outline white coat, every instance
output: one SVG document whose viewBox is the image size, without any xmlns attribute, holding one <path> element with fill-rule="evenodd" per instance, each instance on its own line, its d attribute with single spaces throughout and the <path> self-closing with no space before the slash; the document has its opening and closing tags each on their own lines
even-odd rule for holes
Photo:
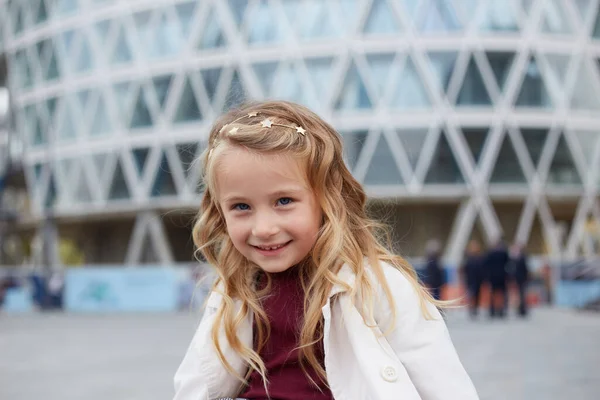
<svg viewBox="0 0 600 400">
<path fill-rule="evenodd" d="M 333 286 L 328 303 L 323 307 L 325 366 L 328 382 L 335 400 L 470 400 L 479 399 L 476 391 L 458 357 L 443 319 L 434 305 L 428 306 L 434 320 L 425 320 L 420 308 L 420 300 L 412 285 L 401 272 L 389 265 L 382 264 L 383 270 L 394 299 L 397 315 L 393 330 L 382 338 L 380 329 L 386 329 L 391 321 L 391 313 L 388 301 L 374 301 L 374 316 L 377 327 L 368 327 L 347 293 L 340 285 Z M 213 291 L 208 299 L 205 313 L 180 366 L 175 375 L 175 400 L 212 400 L 222 397 L 237 397 L 241 382 L 227 372 L 218 358 L 211 339 L 211 330 L 216 312 L 222 300 L 221 295 Z M 229 347 L 222 332 L 222 349 L 227 359 L 238 374 L 244 376 L 247 369 L 245 362 Z M 248 346 L 252 345 L 252 320 L 249 316 L 238 332 L 241 341 Z M 344 264 L 337 276 L 352 287 L 356 277 L 350 268 Z M 377 297 L 385 299 L 382 287 L 378 284 Z"/>
</svg>

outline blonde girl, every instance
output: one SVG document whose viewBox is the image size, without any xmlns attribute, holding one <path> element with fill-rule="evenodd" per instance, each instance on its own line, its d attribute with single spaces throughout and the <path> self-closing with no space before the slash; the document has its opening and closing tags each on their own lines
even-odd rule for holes
<svg viewBox="0 0 600 400">
<path fill-rule="evenodd" d="M 391 254 L 377 239 L 374 222 L 365 215 L 366 194 L 344 164 L 341 138 L 333 128 L 305 107 L 287 102 L 263 102 L 248 105 L 227 113 L 218 120 L 210 132 L 208 147 L 201 160 L 205 190 L 192 236 L 198 249 L 216 270 L 217 276 L 202 319 L 175 377 L 175 400 L 210 400 L 228 398 L 257 399 L 336 399 L 469 400 L 479 398 L 457 355 L 436 302 L 419 284 L 413 268 L 401 257 Z"/>
</svg>

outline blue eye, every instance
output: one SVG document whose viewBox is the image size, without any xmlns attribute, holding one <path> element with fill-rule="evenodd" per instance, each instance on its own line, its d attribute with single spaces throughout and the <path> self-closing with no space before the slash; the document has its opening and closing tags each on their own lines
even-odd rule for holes
<svg viewBox="0 0 600 400">
<path fill-rule="evenodd" d="M 232 208 L 236 210 L 244 211 L 249 209 L 250 208 L 249 205 L 248 205 L 244 203 L 237 203 L 239 204 L 235 204 Z"/>
<path fill-rule="evenodd" d="M 283 206 L 291 204 L 294 201 L 291 198 L 285 197 L 280 199 L 279 198 L 278 203 L 279 205 L 283 205 Z"/>
</svg>

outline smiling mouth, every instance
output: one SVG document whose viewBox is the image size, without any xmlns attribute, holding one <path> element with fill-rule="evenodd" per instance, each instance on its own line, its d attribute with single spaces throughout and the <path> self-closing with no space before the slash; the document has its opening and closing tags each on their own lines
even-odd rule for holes
<svg viewBox="0 0 600 400">
<path fill-rule="evenodd" d="M 272 251 L 277 250 L 285 246 L 291 242 L 291 240 L 289 241 L 281 244 L 275 245 L 266 246 L 258 245 L 254 245 L 252 246 L 260 250 L 267 251 Z"/>
</svg>

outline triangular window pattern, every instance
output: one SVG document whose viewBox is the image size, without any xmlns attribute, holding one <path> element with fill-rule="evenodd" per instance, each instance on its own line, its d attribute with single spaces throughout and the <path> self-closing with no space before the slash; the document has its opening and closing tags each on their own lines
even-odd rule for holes
<svg viewBox="0 0 600 400">
<path fill-rule="evenodd" d="M 70 101 L 65 101 L 63 104 L 62 120 L 60 124 L 60 129 L 58 133 L 59 140 L 67 142 L 72 142 L 76 138 L 77 134 L 77 130 Z"/>
<path fill-rule="evenodd" d="M 16 67 L 16 74 L 19 78 L 20 86 L 22 88 L 28 88 L 32 86 L 33 80 L 33 76 L 29 60 L 27 58 L 27 54 L 25 50 L 20 50 L 15 53 Z"/>
<path fill-rule="evenodd" d="M 322 58 L 305 59 L 305 64 L 314 87 L 319 98 L 322 101 L 327 98 L 332 75 L 331 70 L 333 62 L 333 58 L 328 57 Z"/>
<path fill-rule="evenodd" d="M 46 106 L 48 113 L 48 117 L 49 127 L 51 128 L 55 126 L 56 112 L 58 101 L 56 97 L 51 97 L 46 100 Z"/>
<path fill-rule="evenodd" d="M 99 22 L 98 22 L 94 25 L 96 36 L 97 37 L 100 44 L 103 48 L 103 50 L 105 49 L 111 26 L 113 26 L 114 22 L 112 22 L 112 25 L 110 20 L 103 20 Z"/>
<path fill-rule="evenodd" d="M 475 163 L 475 165 L 478 165 L 480 160 L 483 153 L 483 149 L 487 139 L 489 131 L 489 127 L 463 127 L 462 130 L 465 140 Z"/>
<path fill-rule="evenodd" d="M 44 22 L 48 19 L 48 12 L 46 7 L 45 0 L 37 0 L 39 1 L 39 5 L 37 9 L 37 13 L 35 16 L 35 22 L 36 24 L 40 24 Z"/>
<path fill-rule="evenodd" d="M 276 75 L 278 63 L 274 61 L 272 62 L 268 62 L 253 64 L 253 68 L 255 73 L 262 88 L 265 96 L 270 96 L 271 92 Z"/>
<path fill-rule="evenodd" d="M 253 44 L 273 44 L 278 43 L 285 39 L 284 20 L 275 14 L 275 9 L 265 0 L 259 0 L 259 2 L 253 4 L 248 20 L 248 43 Z"/>
<path fill-rule="evenodd" d="M 150 149 L 146 147 L 142 148 L 136 148 L 132 150 L 133 159 L 134 161 L 134 165 L 136 166 L 136 170 L 138 174 L 138 177 L 142 177 L 144 172 Z"/>
<path fill-rule="evenodd" d="M 194 19 L 195 9 L 198 2 L 194 0 L 195 1 L 189 1 L 182 3 L 176 5 L 175 8 L 177 16 L 179 20 L 179 25 L 182 31 L 184 41 L 188 39 L 191 29 L 192 23 Z"/>
<path fill-rule="evenodd" d="M 175 183 L 173 179 L 171 170 L 166 153 L 163 152 L 156 176 L 152 187 L 151 196 L 154 197 L 176 195 L 177 193 Z"/>
<path fill-rule="evenodd" d="M 457 52 L 432 52 L 428 54 L 429 65 L 439 89 L 443 93 L 447 93 L 451 78 L 454 72 L 457 56 Z"/>
<path fill-rule="evenodd" d="M 515 52 L 493 51 L 489 51 L 485 53 L 485 54 L 492 70 L 497 84 L 500 90 L 504 91 L 506 85 L 507 78 L 512 68 L 513 63 L 515 56 Z"/>
<path fill-rule="evenodd" d="M 133 85 L 129 82 L 121 82 L 113 86 L 114 93 L 114 97 L 116 101 L 117 105 L 117 109 L 120 119 L 122 126 L 129 127 L 129 119 L 130 111 L 133 98 L 132 97 L 134 93 Z"/>
<path fill-rule="evenodd" d="M 546 108 L 552 106 L 552 102 L 545 84 L 543 77 L 535 59 L 531 57 L 525 70 L 525 75 L 521 85 L 521 88 L 515 104 L 518 107 L 541 107 Z"/>
<path fill-rule="evenodd" d="M 16 7 L 16 15 L 14 19 L 14 34 L 16 35 L 23 31 L 24 25 L 24 12 L 21 8 L 20 2 L 15 4 L 13 2 L 15 9 Z"/>
<path fill-rule="evenodd" d="M 109 193 L 109 200 L 115 200 L 130 199 L 130 193 L 122 167 L 120 159 L 117 162 L 111 181 Z"/>
<path fill-rule="evenodd" d="M 560 88 L 564 88 L 566 78 L 570 60 L 570 56 L 562 54 L 545 54 L 544 57 L 547 61 L 548 65 L 550 66 L 551 76 L 554 81 L 554 86 Z"/>
<path fill-rule="evenodd" d="M 287 64 L 281 69 L 278 82 L 274 90 L 274 97 L 303 104 L 307 104 L 305 86 L 300 80 L 297 68 L 294 64 Z"/>
<path fill-rule="evenodd" d="M 116 42 L 115 48 L 113 52 L 112 59 L 112 64 L 123 64 L 131 62 L 133 59 L 131 48 L 126 36 L 125 31 L 123 26 L 119 26 Z"/>
<path fill-rule="evenodd" d="M 575 86 L 573 89 L 570 104 L 572 109 L 579 110 L 596 110 L 600 109 L 600 99 L 593 83 L 597 81 L 596 74 L 589 67 L 586 59 L 582 59 L 576 78 Z"/>
<path fill-rule="evenodd" d="M 145 90 L 141 87 L 138 91 L 137 97 L 133 111 L 132 117 L 128 128 L 134 129 L 139 128 L 147 128 L 153 125 L 153 120 L 150 111 L 146 102 L 146 97 L 144 94 Z"/>
<path fill-rule="evenodd" d="M 89 43 L 85 36 L 82 37 L 82 42 L 75 69 L 78 72 L 83 72 L 90 71 L 93 67 L 93 58 L 92 53 L 90 49 Z"/>
<path fill-rule="evenodd" d="M 57 199 L 57 192 L 54 174 L 51 172 L 49 177 L 49 181 L 45 199 L 43 204 L 45 209 L 51 209 L 56 205 Z"/>
<path fill-rule="evenodd" d="M 513 32 L 519 30 L 518 15 L 518 7 L 517 2 L 502 0 L 488 0 L 482 3 L 485 8 L 479 23 L 479 30 L 483 32 L 491 32 L 504 31 Z"/>
<path fill-rule="evenodd" d="M 78 92 L 77 93 L 77 99 L 79 103 L 80 107 L 81 110 L 85 113 L 86 113 L 89 103 L 90 96 L 91 92 L 89 89 L 85 89 Z"/>
<path fill-rule="evenodd" d="M 429 168 L 425 180 L 425 184 L 459 184 L 464 183 L 464 178 L 457 161 L 446 136 L 445 131 L 441 131 L 439 135 L 438 143 L 431 159 Z"/>
<path fill-rule="evenodd" d="M 72 47 L 74 40 L 75 34 L 74 30 L 70 30 L 63 32 L 60 36 L 60 44 L 61 42 L 67 56 L 66 58 L 69 59 L 72 54 L 73 47 Z"/>
<path fill-rule="evenodd" d="M 494 169 L 490 178 L 490 183 L 495 184 L 519 184 L 526 183 L 526 179 L 522 169 L 515 150 L 508 133 L 504 137 L 503 142 L 501 146 L 496 160 Z"/>
<path fill-rule="evenodd" d="M 301 5 L 302 9 L 301 13 L 297 13 L 292 15 L 288 14 L 288 19 L 293 26 L 300 30 L 299 34 L 301 39 L 307 41 L 322 38 L 327 38 L 338 37 L 342 35 L 342 30 L 337 21 L 333 16 L 330 9 L 333 5 L 329 2 L 309 1 Z M 293 3 L 288 1 L 284 6 L 285 7 Z M 302 23 L 297 23 L 301 17 Z"/>
<path fill-rule="evenodd" d="M 229 88 L 226 95 L 224 107 L 224 111 L 233 108 L 237 107 L 245 101 L 246 101 L 248 97 L 243 85 L 239 71 L 235 70 L 233 74 Z"/>
<path fill-rule="evenodd" d="M 222 28 L 220 19 L 213 7 L 206 20 L 197 48 L 203 50 L 221 48 L 227 46 L 227 42 L 226 37 Z"/>
<path fill-rule="evenodd" d="M 56 0 L 56 5 L 55 3 L 54 11 L 58 13 L 59 14 L 64 15 L 72 13 L 78 10 L 78 4 L 77 0 Z"/>
<path fill-rule="evenodd" d="M 190 78 L 186 77 L 174 120 L 176 122 L 188 122 L 200 120 L 202 119 L 202 114 L 191 84 Z"/>
<path fill-rule="evenodd" d="M 589 9 L 591 1 L 592 0 L 575 0 L 575 4 L 578 10 L 579 14 L 579 16 L 582 22 L 585 22 L 589 14 Z"/>
<path fill-rule="evenodd" d="M 143 265 L 152 264 L 156 264 L 160 262 L 160 257 L 156 250 L 156 245 L 155 247 L 151 238 L 151 234 L 148 230 L 144 235 L 143 241 L 140 249 L 139 258 L 138 262 Z"/>
<path fill-rule="evenodd" d="M 366 57 L 367 63 L 369 67 L 369 77 L 371 82 L 375 83 L 375 87 L 380 97 L 385 91 L 385 89 L 389 83 L 390 73 L 395 56 L 395 53 L 390 53 L 386 54 L 368 54 Z"/>
<path fill-rule="evenodd" d="M 418 25 L 420 31 L 427 33 L 432 32 L 456 32 L 462 28 L 461 23 L 453 4 L 449 1 L 425 0 L 421 7 L 421 20 Z"/>
<path fill-rule="evenodd" d="M 472 56 L 469 62 L 463 82 L 457 98 L 456 104 L 459 106 L 486 106 L 491 105 L 491 99 L 483 80 L 483 78 L 473 56 Z"/>
<path fill-rule="evenodd" d="M 84 170 L 83 169 L 79 171 L 77 182 L 75 186 L 75 190 L 73 194 L 76 202 L 83 203 L 88 203 L 92 201 L 92 196 L 86 179 Z"/>
<path fill-rule="evenodd" d="M 33 139 L 32 143 L 34 146 L 47 144 L 48 141 L 46 128 L 44 130 L 43 125 L 41 120 L 39 116 L 38 116 L 34 118 L 33 135 Z"/>
<path fill-rule="evenodd" d="M 417 70 L 411 58 L 408 57 L 396 83 L 395 92 L 391 101 L 391 107 L 402 109 L 429 108 L 431 104 L 427 91 Z"/>
<path fill-rule="evenodd" d="M 599 8 L 595 19 L 594 28 L 592 33 L 592 37 L 596 39 L 600 39 L 600 8 Z"/>
<path fill-rule="evenodd" d="M 221 68 L 212 68 L 210 69 L 202 70 L 201 75 L 205 90 L 209 99 L 213 104 L 217 93 L 218 86 L 220 81 L 222 70 Z"/>
<path fill-rule="evenodd" d="M 372 104 L 367 92 L 365 85 L 354 62 L 352 62 L 346 74 L 342 89 L 337 99 L 335 108 L 338 110 L 342 110 L 365 109 L 372 108 Z"/>
<path fill-rule="evenodd" d="M 561 134 L 559 141 L 557 145 L 553 159 L 549 169 L 547 183 L 552 184 L 573 184 L 580 185 L 582 182 L 574 161 L 570 148 L 563 134 Z"/>
<path fill-rule="evenodd" d="M 355 131 L 341 132 L 342 137 L 343 141 L 344 155 L 345 160 L 348 167 L 351 172 L 355 167 L 357 162 L 363 149 L 368 135 L 368 131 L 364 130 Z"/>
<path fill-rule="evenodd" d="M 90 135 L 95 136 L 108 134 L 112 131 L 111 121 L 107 111 L 106 103 L 104 99 L 104 96 L 100 96 L 98 100 L 97 108 L 94 114 L 92 126 L 90 130 Z"/>
<path fill-rule="evenodd" d="M 100 181 L 103 182 L 107 181 L 108 179 L 110 159 L 109 155 L 106 153 L 96 153 L 92 155 L 93 163 L 97 173 Z"/>
<path fill-rule="evenodd" d="M 197 159 L 196 155 L 199 147 L 199 143 L 195 142 L 191 142 L 189 143 L 181 143 L 176 145 L 176 148 L 182 168 L 186 176 L 189 177 L 190 171 L 194 168 L 200 168 L 196 163 Z"/>
<path fill-rule="evenodd" d="M 545 0 L 542 4 L 542 13 L 541 30 L 543 33 L 560 34 L 568 34 L 573 32 L 567 18 L 568 14 L 562 5 L 561 0 Z"/>
<path fill-rule="evenodd" d="M 389 34 L 395 34 L 401 31 L 400 26 L 395 16 L 395 12 L 389 5 L 387 0 L 374 0 L 364 26 L 363 31 L 366 35 Z"/>
<path fill-rule="evenodd" d="M 150 49 L 152 51 L 151 58 L 158 58 L 171 57 L 178 54 L 182 49 L 184 42 L 179 30 L 177 23 L 168 17 L 166 12 L 162 12 L 159 17 L 159 20 L 152 34 L 153 43 Z"/>
<path fill-rule="evenodd" d="M 44 77 L 46 81 L 51 81 L 60 78 L 60 74 L 58 62 L 55 49 L 54 42 L 48 42 L 48 50 L 50 53 L 49 58 L 48 65 L 45 71 Z"/>
<path fill-rule="evenodd" d="M 170 89 L 173 76 L 171 75 L 160 76 L 154 77 L 152 81 L 159 105 L 162 111 L 164 111 L 166 101 L 169 93 L 170 93 Z"/>
<path fill-rule="evenodd" d="M 368 185 L 376 185 L 381 184 L 394 185 L 403 184 L 404 182 L 391 150 L 385 134 L 381 133 L 376 147 L 368 168 L 364 181 Z"/>
<path fill-rule="evenodd" d="M 598 142 L 600 142 L 600 130 L 576 130 L 574 135 L 578 140 L 581 149 L 584 155 L 587 167 L 592 167 L 592 163 L 594 160 L 594 155 L 600 150 L 598 147 Z"/>
<path fill-rule="evenodd" d="M 549 133 L 549 129 L 539 128 L 521 128 L 520 130 L 527 149 L 532 161 L 534 168 L 537 169 Z"/>
<path fill-rule="evenodd" d="M 229 9 L 239 29 L 244 19 L 244 16 L 249 0 L 228 0 L 229 5 Z"/>
<path fill-rule="evenodd" d="M 413 128 L 415 129 L 403 129 L 397 131 L 397 135 L 404 149 L 406 155 L 413 170 L 413 172 L 416 168 L 426 139 L 428 135 L 428 129 Z"/>
</svg>

